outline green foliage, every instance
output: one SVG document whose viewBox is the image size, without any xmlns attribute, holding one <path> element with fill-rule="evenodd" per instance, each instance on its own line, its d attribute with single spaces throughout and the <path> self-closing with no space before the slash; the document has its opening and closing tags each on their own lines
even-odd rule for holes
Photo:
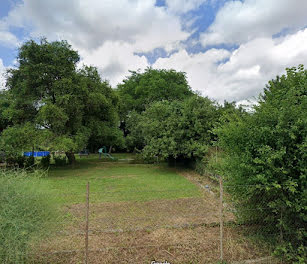
<svg viewBox="0 0 307 264">
<path fill-rule="evenodd" d="M 178 100 L 180 101 L 186 98 L 193 96 L 194 94 L 188 84 L 185 73 L 181 72 L 177 72 L 174 70 L 160 70 L 149 68 L 147 68 L 144 73 L 136 72 L 132 71 L 130 76 L 122 82 L 123 84 L 118 85 L 117 93 L 119 94 L 120 100 L 120 105 L 119 109 L 121 121 L 121 128 L 124 132 L 126 136 L 126 146 L 128 150 L 142 150 L 145 145 L 144 137 L 140 132 L 139 115 L 152 104 L 159 101 L 169 101 Z"/>
<path fill-rule="evenodd" d="M 41 166 L 44 168 L 48 168 L 50 164 L 50 157 L 51 159 L 50 155 L 49 155 L 42 157 L 40 161 Z"/>
<path fill-rule="evenodd" d="M 2 133 L 1 135 L 0 142 L 0 148 L 4 150 L 9 157 L 13 157 L 21 155 L 22 152 L 27 150 L 32 149 L 33 144 L 36 144 L 38 139 L 37 132 L 35 128 L 31 123 L 27 122 L 27 123 L 6 128 Z"/>
<path fill-rule="evenodd" d="M 0 133 L 7 127 L 12 124 L 11 123 L 10 120 L 7 118 L 6 114 L 6 110 L 7 110 L 9 106 L 9 102 L 7 96 L 7 92 L 5 91 L 0 91 Z"/>
<path fill-rule="evenodd" d="M 6 159 L 6 161 L 9 166 L 17 166 L 19 168 L 24 168 L 25 158 L 24 156 L 19 155 L 15 155 L 13 156 L 8 156 Z"/>
<path fill-rule="evenodd" d="M 33 167 L 35 163 L 35 158 L 32 156 L 28 157 L 25 157 L 24 167 L 27 169 L 29 169 L 33 168 Z"/>
<path fill-rule="evenodd" d="M 140 152 L 145 146 L 145 140 L 144 136 L 145 136 L 142 132 L 143 118 L 144 120 L 143 116 L 135 111 L 131 111 L 128 116 L 126 123 L 126 130 L 130 132 L 126 135 L 126 146 L 129 151 L 136 151 Z"/>
<path fill-rule="evenodd" d="M 53 223 L 57 214 L 57 209 L 54 205 L 54 201 L 49 189 L 49 186 L 42 182 L 39 172 L 29 174 L 24 171 L 0 171 L 0 263 L 25 263 L 30 252 L 32 244 L 39 243 L 40 239 L 47 235 L 53 230 Z"/>
<path fill-rule="evenodd" d="M 195 164 L 195 171 L 201 175 L 206 175 L 206 177 L 208 177 L 212 180 L 216 181 L 218 180 L 217 175 L 223 175 L 225 174 L 223 166 L 224 164 L 224 154 L 219 148 L 215 146 L 211 146 L 208 151 L 206 155 L 201 159 L 197 160 Z"/>
<path fill-rule="evenodd" d="M 294 246 L 290 243 L 285 243 L 284 245 L 278 246 L 275 252 L 276 255 L 279 256 L 284 256 L 286 261 L 290 263 L 304 264 L 306 263 L 307 255 L 307 249 L 305 245 L 303 244 L 297 247 L 292 247 Z"/>
<path fill-rule="evenodd" d="M 102 81 L 96 68 L 84 66 L 81 70 L 77 70 L 77 64 L 79 60 L 79 56 L 66 41 L 57 41 L 49 43 L 43 38 L 40 43 L 29 41 L 22 45 L 17 58 L 20 67 L 8 70 L 7 86 L 8 90 L 6 96 L 10 104 L 4 112 L 7 119 L 13 123 L 11 130 L 16 130 L 15 134 L 22 133 L 25 128 L 31 128 L 33 133 L 24 133 L 34 137 L 16 139 L 16 135 L 10 138 L 11 142 L 6 139 L 6 147 L 17 146 L 26 149 L 28 145 L 42 147 L 48 150 L 60 150 L 68 153 L 69 161 L 74 162 L 73 153 L 84 148 L 89 144 L 95 145 L 102 144 L 112 145 L 122 143 L 121 134 L 118 129 L 118 123 L 117 108 L 118 98 L 106 81 Z"/>
<path fill-rule="evenodd" d="M 56 156 L 54 157 L 55 165 L 58 166 L 63 166 L 67 164 L 67 160 L 65 156 Z"/>
<path fill-rule="evenodd" d="M 307 206 L 307 182 L 306 178 L 307 172 L 307 72 L 301 65 L 298 69 L 294 68 L 287 69 L 287 74 L 269 82 L 253 114 L 240 117 L 235 116 L 227 123 L 217 130 L 220 146 L 228 155 L 224 165 L 224 169 L 230 184 L 235 185 L 254 185 L 248 192 L 243 188 L 233 189 L 232 195 L 242 207 L 258 207 L 265 203 L 270 209 L 254 214 L 254 218 L 267 227 L 271 227 L 275 232 L 277 227 L 282 228 L 287 235 L 284 236 L 285 241 L 291 243 L 293 249 L 298 249 L 303 246 L 307 236 L 305 226 L 307 218 L 306 210 Z M 293 261 L 302 257 L 298 251 Z"/>
<path fill-rule="evenodd" d="M 144 139 L 145 146 L 143 150 L 143 154 L 145 158 L 158 158 L 163 160 L 168 159 L 187 159 L 194 160 L 203 157 L 207 151 L 212 139 L 211 130 L 218 117 L 218 113 L 212 101 L 207 98 L 203 98 L 199 96 L 194 96 L 182 101 L 163 101 L 154 103 L 141 114 L 135 118 L 136 122 L 135 126 L 128 124 L 131 131 L 131 135 L 141 134 Z"/>
<path fill-rule="evenodd" d="M 181 72 L 177 72 L 174 70 L 160 70 L 149 68 L 147 68 L 144 73 L 131 71 L 131 76 L 124 80 L 122 84 L 118 85 L 118 90 L 121 100 L 120 109 L 122 121 L 130 111 L 134 110 L 139 113 L 145 110 L 148 106 L 154 102 L 164 100 L 182 100 L 185 98 L 193 95 L 193 93 L 187 82 L 185 73 Z"/>
</svg>

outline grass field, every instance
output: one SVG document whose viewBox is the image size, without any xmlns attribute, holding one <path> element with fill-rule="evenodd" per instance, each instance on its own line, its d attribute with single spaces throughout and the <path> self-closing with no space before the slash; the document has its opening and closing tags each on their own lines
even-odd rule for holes
<svg viewBox="0 0 307 264">
<path fill-rule="evenodd" d="M 190 170 L 169 168 L 166 164 L 152 165 L 130 163 L 131 155 L 125 154 L 113 154 L 118 160 L 99 159 L 97 155 L 87 157 L 77 158 L 77 165 L 73 168 L 69 166 L 59 167 L 51 166 L 47 176 L 43 180 L 48 182 L 53 190 L 61 209 L 63 218 L 58 219 L 59 231 L 39 245 L 35 246 L 38 256 L 47 256 L 49 263 L 84 263 L 84 240 L 86 185 L 90 181 L 89 238 L 89 263 L 149 263 L 153 260 L 162 262 L 166 260 L 172 263 L 218 263 L 219 257 L 219 198 L 218 193 L 206 190 L 200 186 L 209 185 L 213 188 L 215 183 L 205 177 L 201 176 Z M 261 257 L 269 254 L 269 249 L 262 245 L 251 242 L 243 235 L 241 231 L 230 227 L 225 227 L 224 255 L 227 260 L 238 260 Z M 223 221 L 233 221 L 233 215 L 225 212 Z"/>
<path fill-rule="evenodd" d="M 67 166 L 65 167 L 51 168 L 48 177 L 44 180 L 48 181 L 55 191 L 59 198 L 59 203 L 79 203 L 83 201 L 85 196 L 87 182 L 90 182 L 90 188 L 91 202 L 107 202 L 132 201 L 146 201 L 158 199 L 174 199 L 188 197 L 200 197 L 200 189 L 185 178 L 166 166 L 160 166 L 140 164 L 130 164 L 126 162 L 120 162 L 120 158 L 126 159 L 132 157 L 130 156 L 121 154 L 115 155 L 119 160 L 115 162 L 108 162 L 104 159 L 100 160 L 96 154 L 88 158 L 84 157 L 78 160 L 78 164 L 73 168 Z"/>
</svg>

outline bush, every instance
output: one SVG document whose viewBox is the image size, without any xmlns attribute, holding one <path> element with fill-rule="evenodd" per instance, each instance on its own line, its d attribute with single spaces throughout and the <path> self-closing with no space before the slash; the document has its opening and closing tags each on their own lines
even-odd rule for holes
<svg viewBox="0 0 307 264">
<path fill-rule="evenodd" d="M 198 174 L 202 175 L 202 176 L 206 174 L 207 170 L 207 163 L 206 159 L 198 159 L 197 161 L 196 159 L 195 166 L 195 170 Z"/>
<path fill-rule="evenodd" d="M 208 152 L 206 156 L 204 158 L 196 160 L 194 170 L 201 175 L 206 175 L 206 177 L 210 177 L 211 179 L 212 180 L 217 181 L 218 179 L 217 175 L 218 176 L 225 174 L 225 172 L 223 166 L 224 158 L 225 154 L 218 148 L 217 148 L 213 146 L 211 147 L 210 147 Z"/>
<path fill-rule="evenodd" d="M 131 128 L 135 127 L 136 130 L 130 135 L 137 135 L 142 134 L 144 137 L 144 142 L 145 146 L 142 152 L 144 159 L 159 157 L 160 160 L 189 160 L 194 161 L 203 157 L 207 152 L 213 138 L 212 129 L 218 119 L 219 115 L 217 108 L 211 100 L 207 98 L 203 98 L 199 96 L 194 96 L 181 101 L 161 101 L 151 104 L 139 117 L 135 119 L 135 125 L 130 124 Z"/>
<path fill-rule="evenodd" d="M 53 228 L 57 213 L 57 209 L 54 204 L 53 196 L 50 192 L 50 188 L 41 181 L 38 171 L 30 174 L 24 171 L 0 171 L 0 263 L 23 263 L 27 262 L 31 248 L 35 243 L 39 243 L 40 239 L 50 234 Z"/>
<path fill-rule="evenodd" d="M 50 163 L 50 155 L 49 155 L 42 157 L 42 158 L 40 162 L 41 166 L 44 168 L 45 168 L 49 167 Z"/>
<path fill-rule="evenodd" d="M 5 156 L 6 158 L 5 152 L 4 152 L 0 150 L 0 163 L 4 163 L 5 161 Z"/>
<path fill-rule="evenodd" d="M 19 168 L 24 168 L 25 161 L 25 157 L 23 156 L 8 156 L 6 159 L 7 164 L 10 166 L 17 166 Z"/>
<path fill-rule="evenodd" d="M 27 168 L 33 168 L 33 166 L 35 163 L 35 158 L 32 156 L 28 157 L 25 157 L 24 167 Z"/>
<path fill-rule="evenodd" d="M 66 156 L 56 156 L 54 157 L 55 165 L 58 166 L 63 166 L 67 164 L 67 161 Z"/>
<path fill-rule="evenodd" d="M 260 102 L 253 113 L 242 118 L 235 118 L 217 130 L 220 146 L 228 155 L 224 167 L 227 172 L 227 179 L 231 185 L 243 185 L 256 186 L 246 192 L 245 188 L 231 188 L 232 195 L 241 207 L 237 208 L 239 212 L 247 208 L 261 208 L 265 203 L 268 209 L 264 211 L 254 210 L 253 216 L 267 231 L 274 232 L 281 229 L 285 233 L 284 238 L 285 246 L 278 252 L 284 252 L 291 261 L 302 263 L 302 259 L 306 258 L 306 248 L 305 244 L 307 237 L 306 227 L 307 185 L 306 177 L 307 173 L 307 76 L 307 71 L 301 66 L 297 68 L 287 69 L 287 76 L 283 76 L 271 81 L 260 98 Z"/>
</svg>

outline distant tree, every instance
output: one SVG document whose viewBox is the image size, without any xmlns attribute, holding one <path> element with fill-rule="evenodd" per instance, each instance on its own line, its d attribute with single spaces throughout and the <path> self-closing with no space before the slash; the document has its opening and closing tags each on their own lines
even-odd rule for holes
<svg viewBox="0 0 307 264">
<path fill-rule="evenodd" d="M 201 159 L 206 153 L 211 142 L 212 136 L 211 130 L 218 118 L 218 113 L 216 107 L 212 101 L 207 98 L 200 97 L 195 95 L 182 101 L 163 101 L 157 102 L 148 107 L 139 117 L 139 125 L 135 127 L 144 138 L 145 145 L 143 151 L 144 156 L 148 158 L 158 157 L 165 160 L 178 159 L 185 159 L 190 160 Z M 133 135 L 138 133 L 132 131 Z"/>
<path fill-rule="evenodd" d="M 127 133 L 125 143 L 126 147 L 128 151 L 141 151 L 145 146 L 145 135 L 142 130 L 142 127 L 144 123 L 143 116 L 143 115 L 135 111 L 131 111 L 127 116 L 127 120 L 125 124 L 125 129 L 130 133 Z"/>
<path fill-rule="evenodd" d="M 218 121 L 215 126 L 216 128 L 226 123 L 235 118 L 241 118 L 252 113 L 247 112 L 241 105 L 239 106 L 238 107 L 235 101 L 229 102 L 225 100 L 224 101 L 223 105 L 218 105 L 219 120 Z M 217 136 L 216 139 L 217 141 Z"/>
<path fill-rule="evenodd" d="M 121 124 L 121 128 L 124 132 L 126 136 L 131 133 L 130 129 L 131 125 L 135 126 L 137 121 L 136 116 L 143 111 L 153 103 L 164 100 L 172 101 L 173 100 L 182 100 L 193 95 L 194 95 L 188 83 L 184 72 L 178 72 L 174 70 L 168 70 L 162 69 L 162 70 L 147 68 L 143 73 L 134 71 L 131 71 L 131 75 L 124 80 L 123 83 L 118 85 L 117 89 L 120 99 L 120 108 L 119 108 Z M 145 144 L 141 141 L 142 137 L 138 137 L 138 142 L 135 141 L 136 137 L 131 135 L 127 139 L 127 147 L 131 149 L 135 148 L 139 148 Z"/>
<path fill-rule="evenodd" d="M 245 112 L 243 108 L 242 107 L 242 106 L 237 107 L 236 103 L 235 101 L 229 102 L 225 100 L 224 99 L 223 106 L 222 104 L 219 108 L 219 110 L 223 116 L 224 115 L 235 113 L 240 113 Z"/>
<path fill-rule="evenodd" d="M 164 100 L 181 100 L 194 94 L 193 93 L 187 82 L 185 73 L 172 70 L 168 70 L 162 69 L 162 70 L 147 68 L 144 73 L 131 71 L 131 75 L 123 81 L 123 84 L 118 84 L 118 90 L 121 100 L 121 105 L 120 109 L 123 116 L 134 110 L 139 113 L 145 110 L 145 108 L 154 102 Z"/>
<path fill-rule="evenodd" d="M 172 70 L 168 70 L 162 69 L 162 70 L 147 68 L 144 73 L 133 71 L 131 71 L 131 75 L 124 80 L 123 84 L 119 84 L 117 89 L 121 99 L 120 111 L 122 116 L 124 116 L 133 110 L 139 113 L 145 110 L 145 108 L 154 102 L 164 100 L 181 100 L 189 96 L 193 95 L 193 93 L 187 82 L 185 73 Z"/>
<path fill-rule="evenodd" d="M 49 149 L 65 151 L 70 164 L 75 162 L 74 152 L 86 147 L 89 141 L 93 144 L 104 142 L 104 144 L 115 144 L 120 136 L 118 125 L 117 107 L 118 99 L 108 83 L 102 81 L 95 67 L 85 67 L 77 71 L 77 64 L 79 60 L 79 56 L 66 41 L 57 41 L 49 43 L 46 39 L 42 39 L 40 43 L 29 41 L 22 45 L 17 58 L 18 68 L 9 70 L 7 81 L 7 91 L 10 104 L 5 116 L 17 127 L 29 122 L 39 131 L 48 134 Z"/>
<path fill-rule="evenodd" d="M 264 229 L 270 232 L 282 228 L 285 234 L 283 239 L 289 244 L 283 249 L 284 253 L 289 252 L 288 257 L 298 263 L 305 263 L 306 257 L 306 230 L 307 182 L 306 178 L 307 170 L 307 72 L 302 65 L 297 68 L 287 69 L 287 74 L 269 82 L 259 100 L 259 105 L 255 106 L 253 114 L 234 117 L 217 130 L 220 146 L 227 155 L 224 164 L 224 170 L 229 184 L 237 186 L 253 186 L 248 189 L 244 188 L 233 188 L 229 189 L 238 206 L 237 211 L 242 214 L 248 212 L 252 213 L 253 220 L 267 228 Z M 267 210 L 245 210 L 249 208 L 262 208 L 264 203 L 267 207 Z"/>
</svg>

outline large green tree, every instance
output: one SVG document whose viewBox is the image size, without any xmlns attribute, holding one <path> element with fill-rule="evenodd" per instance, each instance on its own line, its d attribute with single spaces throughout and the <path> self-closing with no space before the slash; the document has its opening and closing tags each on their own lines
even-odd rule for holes
<svg viewBox="0 0 307 264">
<path fill-rule="evenodd" d="M 22 45 L 17 58 L 18 64 L 17 68 L 9 70 L 7 81 L 7 94 L 10 104 L 4 115 L 16 126 L 22 127 L 26 123 L 30 123 L 49 142 L 48 146 L 50 150 L 58 150 L 65 151 L 70 163 L 74 162 L 74 152 L 86 147 L 88 143 L 95 144 L 115 144 L 119 142 L 120 134 L 117 128 L 118 124 L 117 108 L 118 104 L 118 99 L 108 83 L 101 79 L 95 67 L 85 67 L 77 70 L 77 64 L 80 58 L 77 52 L 65 41 L 49 42 L 43 38 L 39 44 L 31 40 Z"/>
<path fill-rule="evenodd" d="M 183 100 L 194 95 L 188 83 L 184 72 L 178 72 L 174 70 L 156 69 L 148 68 L 143 72 L 131 71 L 131 75 L 126 78 L 123 83 L 118 85 L 117 89 L 120 99 L 120 109 L 121 128 L 127 137 L 126 144 L 128 149 L 135 149 L 133 148 L 141 149 L 145 143 L 142 136 L 137 135 L 138 133 L 134 127 L 131 131 L 131 126 L 138 126 L 136 117 L 153 103 L 165 100 L 171 101 L 176 100 Z"/>
<path fill-rule="evenodd" d="M 127 138 L 135 136 L 137 141 L 141 141 L 138 137 L 142 136 L 144 143 L 143 153 L 145 157 L 150 158 L 157 157 L 166 160 L 177 159 L 194 160 L 203 158 L 207 151 L 212 139 L 211 129 L 212 129 L 219 116 L 217 108 L 211 100 L 196 95 L 181 101 L 170 101 L 164 100 L 153 104 L 140 114 L 134 113 L 128 123 L 128 126 L 132 132 Z M 136 124 L 130 124 L 131 120 Z"/>
<path fill-rule="evenodd" d="M 135 111 L 139 113 L 145 110 L 148 106 L 154 102 L 164 100 L 181 100 L 194 94 L 193 93 L 187 82 L 185 73 L 173 70 L 157 69 L 148 68 L 142 73 L 137 71 L 131 71 L 131 75 L 126 78 L 123 83 L 118 85 L 117 90 L 121 100 L 120 109 L 121 119 L 125 120 L 127 114 L 131 111 Z"/>
<path fill-rule="evenodd" d="M 246 186 L 239 188 L 228 188 L 236 202 L 239 215 L 249 218 L 264 226 L 264 230 L 271 232 L 282 229 L 285 241 L 292 243 L 292 247 L 298 251 L 291 256 L 300 261 L 306 257 L 306 243 L 307 199 L 307 77 L 307 72 L 302 65 L 297 68 L 287 69 L 287 74 L 270 81 L 261 96 L 258 104 L 251 115 L 236 116 L 217 130 L 220 146 L 227 154 L 224 166 L 225 175 L 230 185 L 235 186 Z M 265 210 L 261 209 L 265 206 Z"/>
<path fill-rule="evenodd" d="M 131 71 L 131 75 L 124 80 L 123 83 L 118 85 L 118 90 L 121 100 L 121 105 L 120 109 L 123 116 L 134 110 L 140 113 L 140 112 L 144 111 L 147 106 L 154 102 L 164 100 L 181 100 L 194 94 L 193 93 L 187 82 L 185 72 L 178 72 L 174 70 L 157 69 L 147 68 L 143 73 L 134 71 Z"/>
</svg>

